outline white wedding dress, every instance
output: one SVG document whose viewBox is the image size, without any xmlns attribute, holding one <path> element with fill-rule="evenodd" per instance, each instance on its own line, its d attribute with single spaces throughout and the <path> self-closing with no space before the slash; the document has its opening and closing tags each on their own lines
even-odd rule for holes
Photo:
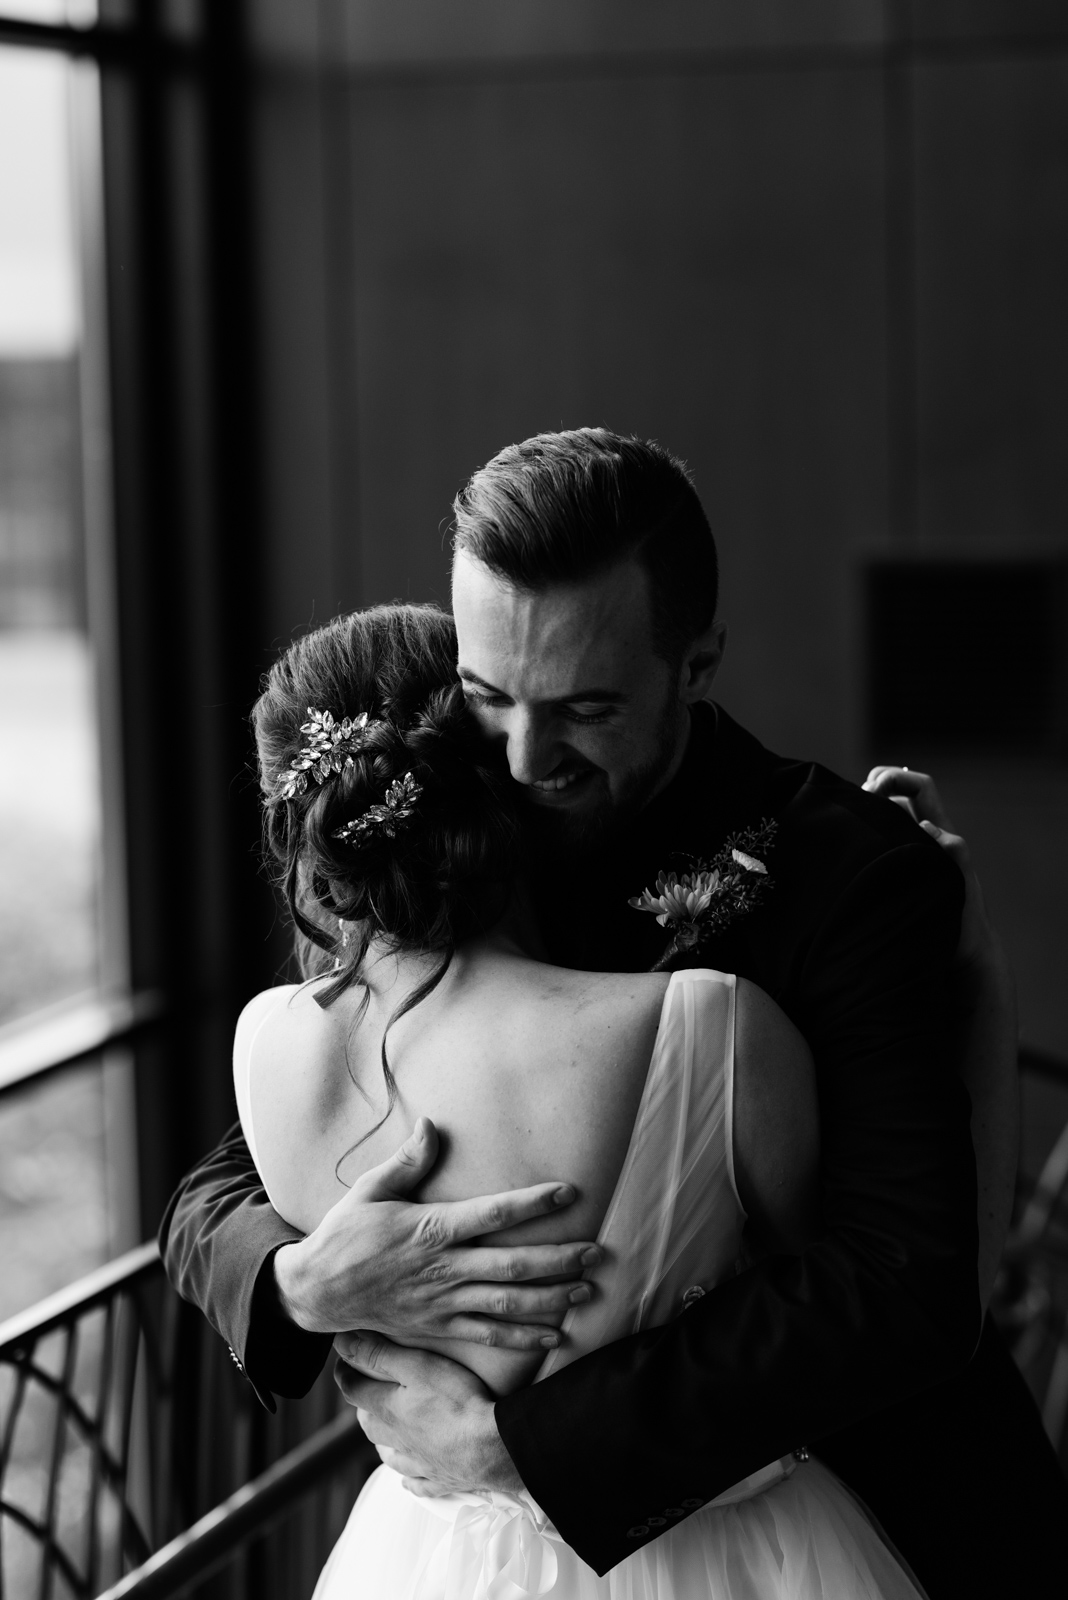
<svg viewBox="0 0 1068 1600">
<path fill-rule="evenodd" d="M 813 1458 L 799 1462 L 792 1456 L 776 1461 L 703 1506 L 670 1507 L 635 1531 L 638 1538 L 660 1524 L 665 1530 L 601 1578 L 567 1545 L 529 1494 L 461 1494 L 429 1500 L 408 1494 L 397 1474 L 380 1466 L 365 1486 L 316 1586 L 314 1600 L 579 1600 L 920 1600 L 920 1592 L 841 1482 Z M 599 1235 L 605 1262 L 587 1274 L 598 1290 L 590 1302 L 570 1310 L 562 1326 L 566 1341 L 546 1357 L 534 1381 L 606 1343 L 673 1318 L 735 1268 L 744 1218 L 734 1181 L 731 1138 L 735 983 L 733 977 L 697 969 L 672 975 L 629 1149 Z M 234 1064 L 239 1110 L 252 1155 L 256 1152 L 249 1106 L 248 1071 L 255 1033 L 243 1060 Z"/>
</svg>

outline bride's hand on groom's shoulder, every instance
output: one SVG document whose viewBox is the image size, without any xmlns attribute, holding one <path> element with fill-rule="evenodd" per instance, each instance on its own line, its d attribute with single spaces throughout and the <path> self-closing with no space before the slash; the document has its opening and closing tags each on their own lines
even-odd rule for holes
<svg viewBox="0 0 1068 1600">
<path fill-rule="evenodd" d="M 965 839 L 954 831 L 933 778 L 925 773 L 898 766 L 882 765 L 871 769 L 862 787 L 867 791 L 887 798 L 907 811 L 922 829 L 946 852 L 959 868 L 965 880 L 965 899 L 957 958 L 962 967 L 999 968 L 1004 965 L 1004 956 L 996 933 L 988 917 L 981 887 Z"/>
<path fill-rule="evenodd" d="M 338 1356 L 334 1377 L 347 1402 L 356 1408 L 362 1430 L 376 1447 L 384 1464 L 401 1475 L 408 1490 L 429 1498 L 460 1491 L 517 1491 L 523 1484 L 496 1428 L 493 1396 L 474 1372 L 448 1358 L 426 1351 L 398 1346 L 376 1334 L 362 1331 L 339 1334 L 333 1343 Z"/>
<path fill-rule="evenodd" d="M 396 1339 L 448 1338 L 522 1351 L 544 1350 L 559 1341 L 549 1317 L 566 1309 L 574 1281 L 600 1257 L 593 1242 L 500 1247 L 471 1244 L 475 1240 L 570 1205 L 575 1197 L 570 1185 L 553 1183 L 463 1201 L 420 1203 L 407 1198 L 431 1172 L 439 1151 L 436 1131 L 430 1120 L 422 1117 L 411 1135 L 389 1160 L 362 1176 L 304 1240 L 279 1248 L 273 1260 L 279 1299 L 289 1318 L 308 1332 L 335 1333 L 354 1327 L 372 1329 Z M 559 1276 L 570 1280 L 545 1286 L 528 1281 Z"/>
<path fill-rule="evenodd" d="M 880 765 L 871 769 L 862 786 L 865 791 L 883 796 L 909 812 L 917 823 L 930 822 L 941 831 L 952 832 L 952 827 L 933 778 L 928 774 L 913 770 L 905 766 Z"/>
</svg>

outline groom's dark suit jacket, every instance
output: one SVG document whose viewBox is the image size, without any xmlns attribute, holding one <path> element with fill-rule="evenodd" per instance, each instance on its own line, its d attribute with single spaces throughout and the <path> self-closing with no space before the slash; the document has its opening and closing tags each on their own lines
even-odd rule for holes
<svg viewBox="0 0 1068 1600">
<path fill-rule="evenodd" d="M 778 823 L 768 900 L 700 948 L 695 964 L 744 974 L 773 996 L 804 1033 L 815 1055 L 820 1099 L 823 1236 L 800 1257 L 767 1256 L 707 1294 L 673 1322 L 603 1349 L 496 1404 L 498 1426 L 524 1481 L 571 1545 L 602 1573 L 740 1478 L 795 1448 L 812 1447 L 861 1495 L 933 1596 L 1054 1591 L 1068 1512 L 1062 1480 L 1029 1397 L 991 1328 L 982 1331 L 977 1286 L 976 1188 L 967 1099 L 954 1070 L 949 977 L 959 930 L 963 883 L 955 866 L 902 812 L 816 765 L 772 756 L 720 709 L 700 705 L 680 774 L 607 849 L 588 855 L 577 872 L 538 874 L 541 920 L 551 960 L 580 969 L 645 970 L 663 953 L 666 932 L 626 902 L 685 852 L 709 856 L 735 831 L 772 817 Z M 227 1338 L 262 1397 L 306 1392 L 328 1354 L 329 1340 L 295 1330 L 273 1301 L 269 1256 L 295 1234 L 272 1213 L 238 1130 L 185 1179 L 164 1220 L 161 1239 L 171 1278 Z"/>
</svg>

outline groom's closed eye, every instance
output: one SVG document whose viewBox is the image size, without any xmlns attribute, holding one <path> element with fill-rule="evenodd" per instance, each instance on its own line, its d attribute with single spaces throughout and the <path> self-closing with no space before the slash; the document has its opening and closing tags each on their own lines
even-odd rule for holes
<svg viewBox="0 0 1068 1600">
<path fill-rule="evenodd" d="M 547 703 L 550 708 L 566 719 L 585 724 L 601 723 L 627 703 L 630 697 L 620 691 L 596 688 L 580 690 L 566 699 Z M 514 705 L 512 698 L 478 676 L 461 668 L 459 672 L 465 697 L 470 704 L 495 709 L 503 709 Z"/>
<path fill-rule="evenodd" d="M 603 708 L 596 711 L 586 712 L 565 703 L 555 708 L 559 714 L 568 720 L 587 725 L 605 722 L 612 715 L 614 707 Z M 465 689 L 465 697 L 469 704 L 493 709 L 506 707 L 513 703 L 506 698 L 491 696 L 479 691 Z"/>
</svg>

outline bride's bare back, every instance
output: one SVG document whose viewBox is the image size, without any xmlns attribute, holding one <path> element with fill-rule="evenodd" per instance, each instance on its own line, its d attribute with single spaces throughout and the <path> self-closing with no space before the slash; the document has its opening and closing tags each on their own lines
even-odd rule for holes
<svg viewBox="0 0 1068 1600">
<path fill-rule="evenodd" d="M 396 1104 L 380 1127 L 388 1102 L 381 1062 L 382 1035 L 396 1007 L 427 969 L 414 959 L 386 957 L 369 969 L 370 997 L 361 1018 L 362 989 L 349 991 L 325 1012 L 315 1001 L 314 985 L 261 995 L 243 1013 L 235 1043 L 235 1064 L 249 1058 L 249 1099 L 258 1165 L 276 1209 L 302 1232 L 312 1230 L 357 1178 L 391 1154 L 423 1115 L 434 1120 L 443 1154 L 419 1198 L 453 1200 L 554 1180 L 570 1182 L 578 1195 L 573 1207 L 495 1236 L 493 1242 L 555 1242 L 597 1235 L 624 1160 L 652 1055 L 668 977 L 656 974 L 607 975 L 574 972 L 534 962 L 503 941 L 482 940 L 459 952 L 440 987 L 391 1028 L 386 1048 L 397 1085 Z M 748 1212 L 774 1242 L 797 1248 L 810 1225 L 817 1150 L 817 1113 L 811 1058 L 798 1032 L 762 991 L 739 979 L 735 1031 L 734 1153 L 739 1192 Z M 471 1367 L 498 1394 L 531 1379 L 540 1356 L 441 1340 L 434 1347 Z"/>
</svg>

